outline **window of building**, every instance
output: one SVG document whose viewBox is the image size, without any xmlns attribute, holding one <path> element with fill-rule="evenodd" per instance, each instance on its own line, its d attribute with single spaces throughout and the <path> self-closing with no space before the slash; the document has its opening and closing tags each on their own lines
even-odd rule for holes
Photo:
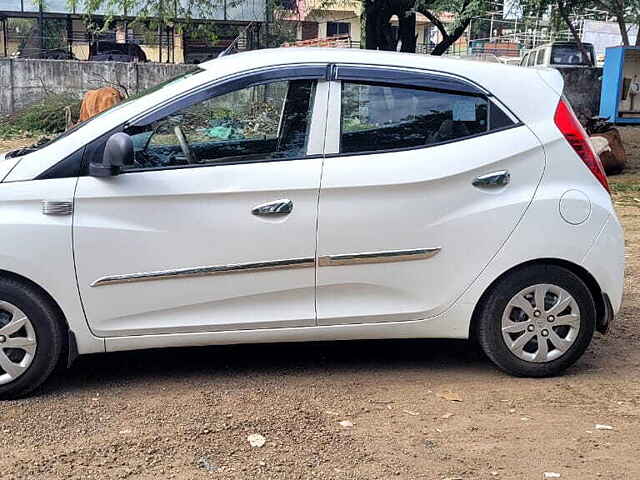
<svg viewBox="0 0 640 480">
<path fill-rule="evenodd" d="M 351 24 L 347 22 L 327 22 L 327 37 L 335 36 L 340 35 L 350 35 L 350 30 Z"/>
</svg>

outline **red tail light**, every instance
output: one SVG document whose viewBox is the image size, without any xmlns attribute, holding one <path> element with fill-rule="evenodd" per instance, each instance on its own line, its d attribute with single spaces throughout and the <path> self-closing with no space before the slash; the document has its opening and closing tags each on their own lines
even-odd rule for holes
<svg viewBox="0 0 640 480">
<path fill-rule="evenodd" d="M 606 175 L 601 162 L 598 156 L 595 152 L 585 131 L 577 119 L 573 111 L 563 97 L 558 104 L 554 118 L 555 123 L 568 142 L 596 178 L 609 193 L 610 191 Z"/>
</svg>

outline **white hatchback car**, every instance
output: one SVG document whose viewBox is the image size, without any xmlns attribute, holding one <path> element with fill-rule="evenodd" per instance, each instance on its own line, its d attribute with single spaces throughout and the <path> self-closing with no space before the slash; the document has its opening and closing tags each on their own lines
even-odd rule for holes
<svg viewBox="0 0 640 480">
<path fill-rule="evenodd" d="M 520 376 L 549 376 L 569 367 L 585 352 L 595 330 L 605 331 L 621 303 L 623 280 L 623 234 L 611 203 L 606 177 L 583 130 L 562 96 L 563 83 L 559 72 L 424 56 L 345 49 L 278 49 L 239 54 L 205 63 L 195 72 L 117 106 L 36 149 L 15 152 L 0 161 L 0 395 L 5 398 L 23 395 L 45 380 L 59 361 L 71 362 L 78 354 L 159 347 L 243 343 L 395 338 L 475 338 L 498 367 Z"/>
</svg>

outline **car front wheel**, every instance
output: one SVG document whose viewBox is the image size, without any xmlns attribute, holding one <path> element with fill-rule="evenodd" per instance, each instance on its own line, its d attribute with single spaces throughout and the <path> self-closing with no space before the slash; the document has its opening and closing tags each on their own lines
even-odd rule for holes
<svg viewBox="0 0 640 480">
<path fill-rule="evenodd" d="M 57 364 L 62 350 L 63 331 L 59 312 L 48 298 L 36 288 L 29 284 L 12 279 L 0 278 L 0 399 L 14 399 L 25 395 L 37 387 L 48 378 Z"/>
<path fill-rule="evenodd" d="M 582 280 L 571 271 L 555 265 L 538 265 L 509 273 L 494 286 L 480 308 L 477 329 L 478 340 L 486 355 L 501 369 L 516 376 L 542 377 L 556 375 L 575 363 L 588 347 L 595 329 L 595 305 L 589 290 Z"/>
</svg>

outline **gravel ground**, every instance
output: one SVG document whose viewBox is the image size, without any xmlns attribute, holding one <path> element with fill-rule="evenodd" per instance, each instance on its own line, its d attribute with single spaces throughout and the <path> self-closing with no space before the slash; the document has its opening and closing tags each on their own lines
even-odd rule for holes
<svg viewBox="0 0 640 480">
<path fill-rule="evenodd" d="M 612 178 L 617 208 L 626 230 L 627 256 L 626 290 L 623 308 L 612 333 L 604 338 L 599 333 L 583 358 L 562 377 L 538 380 L 513 378 L 497 371 L 466 342 L 440 341 L 390 341 L 218 347 L 103 354 L 80 358 L 70 371 L 60 372 L 30 399 L 0 403 L 0 479 L 162 479 L 166 478 L 273 479 L 543 479 L 545 472 L 559 473 L 562 479 L 640 479 L 640 372 L 638 276 L 640 272 L 640 130 L 626 129 L 622 134 L 632 156 L 628 173 Z M 251 447 L 246 437 L 258 433 L 267 440 L 262 447 Z M 596 424 L 610 425 L 612 429 L 596 429 Z"/>
</svg>

